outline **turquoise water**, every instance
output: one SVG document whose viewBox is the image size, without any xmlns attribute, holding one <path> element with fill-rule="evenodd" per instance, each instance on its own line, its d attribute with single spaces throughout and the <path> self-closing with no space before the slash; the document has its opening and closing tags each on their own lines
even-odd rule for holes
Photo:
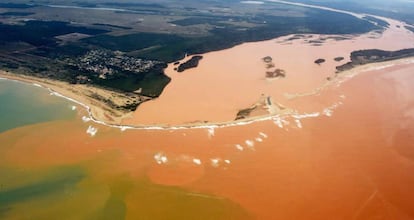
<svg viewBox="0 0 414 220">
<path fill-rule="evenodd" d="M 74 118 L 76 114 L 72 109 L 73 104 L 67 100 L 54 96 L 50 95 L 48 90 L 30 85 L 17 82 L 0 79 L 0 133 L 11 129 L 26 125 L 56 120 L 60 120 Z"/>
</svg>

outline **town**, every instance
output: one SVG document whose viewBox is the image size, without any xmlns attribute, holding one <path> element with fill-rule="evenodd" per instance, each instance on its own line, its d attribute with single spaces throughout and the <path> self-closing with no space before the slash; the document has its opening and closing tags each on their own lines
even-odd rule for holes
<svg viewBox="0 0 414 220">
<path fill-rule="evenodd" d="M 68 61 L 68 65 L 74 66 L 83 72 L 87 71 L 95 73 L 99 75 L 99 78 L 104 79 L 110 78 L 115 76 L 119 73 L 124 72 L 137 74 L 147 72 L 151 70 L 154 66 L 164 63 L 160 61 L 147 60 L 131 57 L 126 55 L 122 52 L 118 51 L 112 51 L 101 49 L 97 50 L 92 50 L 88 52 L 83 56 Z"/>
</svg>

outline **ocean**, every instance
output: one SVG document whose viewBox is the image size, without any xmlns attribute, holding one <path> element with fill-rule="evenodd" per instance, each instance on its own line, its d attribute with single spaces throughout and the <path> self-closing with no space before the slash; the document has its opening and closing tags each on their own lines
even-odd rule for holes
<svg viewBox="0 0 414 220">
<path fill-rule="evenodd" d="M 57 120 L 64 120 L 73 119 L 76 114 L 74 104 L 64 99 L 50 95 L 50 92 L 46 89 L 18 82 L 7 80 L 0 80 L 0 133 L 8 130 L 22 126 L 39 123 Z"/>
</svg>

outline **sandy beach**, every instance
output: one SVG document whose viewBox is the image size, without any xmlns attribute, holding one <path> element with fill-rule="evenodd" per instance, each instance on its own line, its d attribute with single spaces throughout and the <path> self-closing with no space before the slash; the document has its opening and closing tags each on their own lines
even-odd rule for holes
<svg viewBox="0 0 414 220">
<path fill-rule="evenodd" d="M 11 80 L 14 80 L 30 84 L 34 86 L 39 86 L 50 90 L 51 94 L 54 95 L 60 96 L 69 100 L 87 109 L 91 117 L 97 120 L 110 124 L 120 124 L 125 117 L 130 117 L 130 114 L 112 108 L 101 101 L 99 101 L 91 97 L 96 94 L 104 98 L 111 99 L 115 103 L 119 104 L 126 103 L 126 101 L 131 100 L 131 98 L 121 93 L 98 88 L 92 86 L 76 84 L 78 85 L 69 84 L 65 82 L 48 79 L 34 77 L 2 71 L 0 69 L 0 77 Z"/>
</svg>

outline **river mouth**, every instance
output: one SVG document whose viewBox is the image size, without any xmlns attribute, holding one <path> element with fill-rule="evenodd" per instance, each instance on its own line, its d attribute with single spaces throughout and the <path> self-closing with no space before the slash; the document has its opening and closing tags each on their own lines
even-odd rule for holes
<svg viewBox="0 0 414 220">
<path fill-rule="evenodd" d="M 282 115 L 286 113 L 294 113 L 305 114 L 324 110 L 340 101 L 343 94 L 337 94 L 336 100 L 330 100 L 324 103 L 304 101 L 309 106 L 318 106 L 312 110 L 298 101 L 291 100 L 303 99 L 307 96 L 318 96 L 319 91 L 341 75 L 336 72 L 336 67 L 349 62 L 351 52 L 359 50 L 374 49 L 393 51 L 414 47 L 414 33 L 406 29 L 407 25 L 403 22 L 383 17 L 355 13 L 323 7 L 283 1 L 273 1 L 285 4 L 290 4 L 347 14 L 363 19 L 371 18 L 381 20 L 389 25 L 385 27 L 378 25 L 378 30 L 358 35 L 331 35 L 309 34 L 294 34 L 260 42 L 244 43 L 229 49 L 196 55 L 203 57 L 197 67 L 177 72 L 177 64 L 190 60 L 193 56 L 189 56 L 181 60 L 170 64 L 165 72 L 172 80 L 166 87 L 159 98 L 144 103 L 137 109 L 132 117 L 124 120 L 121 124 L 134 126 L 151 125 L 173 126 L 178 125 L 204 124 L 208 125 L 235 122 L 239 119 L 250 121 L 256 117 Z"/>
<path fill-rule="evenodd" d="M 381 32 L 376 31 L 360 35 L 290 35 L 267 41 L 242 44 L 226 50 L 201 54 L 203 58 L 196 68 L 187 69 L 183 72 L 176 72 L 176 63 L 171 63 L 165 72 L 172 80 L 159 98 L 144 103 L 137 109 L 132 117 L 124 120 L 123 125 L 159 125 L 168 126 L 198 124 L 220 124 L 224 122 L 237 122 L 237 119 L 250 120 L 268 115 L 279 115 L 287 113 L 298 113 L 302 114 L 322 111 L 340 100 L 341 94 L 337 94 L 336 100 L 329 100 L 324 103 L 318 100 L 314 103 L 304 100 L 311 96 L 317 96 L 320 91 L 329 87 L 335 87 L 336 80 L 347 73 L 337 73 L 336 67 L 344 64 L 350 61 L 350 54 L 354 51 L 368 49 L 397 50 L 414 47 L 414 33 L 398 27 L 404 27 L 403 23 L 390 19 L 386 19 L 390 26 Z M 178 62 L 183 63 L 193 56 L 189 56 Z M 299 98 L 309 105 L 300 104 Z M 308 106 L 317 107 L 312 109 Z M 398 39 L 393 38 L 398 35 Z"/>
</svg>

